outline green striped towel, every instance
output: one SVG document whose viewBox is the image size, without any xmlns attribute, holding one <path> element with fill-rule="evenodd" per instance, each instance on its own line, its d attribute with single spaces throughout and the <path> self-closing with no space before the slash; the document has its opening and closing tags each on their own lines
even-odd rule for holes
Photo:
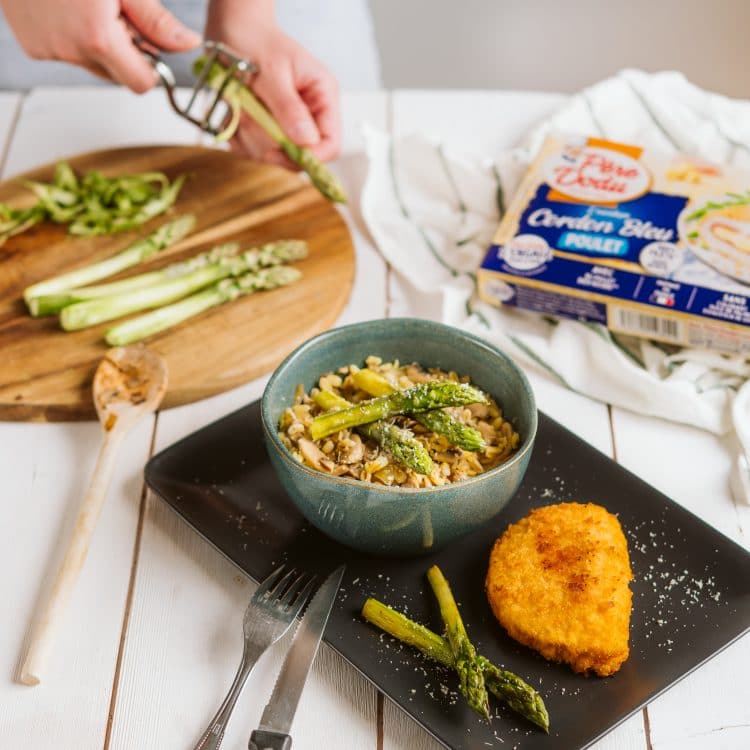
<svg viewBox="0 0 750 750">
<path fill-rule="evenodd" d="M 505 205 L 546 134 L 551 131 L 576 132 L 746 167 L 750 172 L 750 102 L 732 100 L 697 88 L 676 72 L 652 74 L 627 70 L 570 98 L 558 112 L 539 126 L 522 146 L 509 152 L 461 156 L 419 134 L 394 139 L 381 132 L 367 130 L 369 169 L 362 199 L 363 215 L 380 250 L 397 272 L 392 313 L 437 319 L 482 335 L 510 354 L 524 367 L 538 369 L 567 387 L 607 403 L 722 434 L 734 434 L 733 490 L 738 497 L 750 503 L 750 358 L 666 346 L 653 342 L 612 334 L 603 325 L 569 320 L 553 320 L 510 308 L 498 310 L 481 303 L 475 296 L 475 272 L 489 245 Z"/>
</svg>

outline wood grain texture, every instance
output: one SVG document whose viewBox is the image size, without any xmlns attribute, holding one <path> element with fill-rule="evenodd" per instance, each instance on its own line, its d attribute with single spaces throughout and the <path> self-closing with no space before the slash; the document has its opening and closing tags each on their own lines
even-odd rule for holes
<svg viewBox="0 0 750 750">
<path fill-rule="evenodd" d="M 338 212 L 302 178 L 278 168 L 258 165 L 218 150 L 195 147 L 158 146 L 106 150 L 71 158 L 75 170 L 99 169 L 109 175 L 158 169 L 173 177 L 184 172 L 190 176 L 171 214 L 194 213 L 198 220 L 194 233 L 137 270 L 151 270 L 232 239 L 246 247 L 283 238 L 306 239 L 311 255 L 298 264 L 304 279 L 289 287 L 247 297 L 207 312 L 185 324 L 149 339 L 148 345 L 167 358 L 171 383 L 164 404 L 168 407 L 188 403 L 227 390 L 270 371 L 293 347 L 332 324 L 348 299 L 354 275 L 354 253 L 350 235 Z M 101 336 L 111 323 L 72 333 L 60 331 L 56 318 L 31 319 L 21 300 L 22 290 L 31 283 L 108 256 L 130 243 L 136 234 L 94 238 L 70 238 L 63 227 L 45 224 L 0 246 L 0 350 L 4 351 L 0 374 L 0 419 L 49 421 L 91 419 L 94 415 L 89 392 L 93 371 L 107 347 Z M 17 183 L 18 178 L 50 179 L 52 164 L 0 185 L 0 200 L 19 205 L 29 196 Z M 163 216 L 150 222 L 138 235 L 145 234 L 166 220 Z"/>
</svg>

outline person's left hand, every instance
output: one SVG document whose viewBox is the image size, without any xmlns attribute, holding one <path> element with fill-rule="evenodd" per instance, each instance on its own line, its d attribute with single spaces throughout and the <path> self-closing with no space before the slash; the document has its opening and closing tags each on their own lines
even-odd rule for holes
<svg viewBox="0 0 750 750">
<path fill-rule="evenodd" d="M 338 85 L 332 73 L 305 49 L 279 29 L 266 3 L 249 0 L 214 0 L 210 7 L 205 38 L 222 41 L 239 54 L 245 56 L 260 69 L 252 79 L 252 91 L 263 101 L 289 137 L 296 143 L 307 147 L 321 161 L 331 160 L 339 154 L 341 135 Z M 232 140 L 232 147 L 254 159 L 291 168 L 296 168 L 267 134 L 247 116 L 243 116 L 238 131 Z"/>
</svg>

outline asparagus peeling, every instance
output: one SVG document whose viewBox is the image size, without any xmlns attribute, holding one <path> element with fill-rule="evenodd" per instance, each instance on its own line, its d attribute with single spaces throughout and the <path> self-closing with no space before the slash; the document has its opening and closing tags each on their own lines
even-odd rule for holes
<svg viewBox="0 0 750 750">
<path fill-rule="evenodd" d="M 130 230 L 161 214 L 173 205 L 184 182 L 184 175 L 171 182 L 161 171 L 113 177 L 107 177 L 96 171 L 90 171 L 79 178 L 66 162 L 57 163 L 52 182 L 27 181 L 22 183 L 33 192 L 37 200 L 36 204 L 28 208 L 16 209 L 0 203 L 0 246 L 6 240 L 45 220 L 67 225 L 70 234 L 87 236 L 116 233 Z"/>
<path fill-rule="evenodd" d="M 218 62 L 214 62 L 205 77 L 205 84 L 218 91 L 223 89 L 222 95 L 232 109 L 232 117 L 228 126 L 218 138 L 227 141 L 234 133 L 239 123 L 240 113 L 245 112 L 280 146 L 289 159 L 308 174 L 313 184 L 325 197 L 334 202 L 346 203 L 347 199 L 344 189 L 337 177 L 307 149 L 291 141 L 279 124 L 258 98 L 225 67 Z M 198 77 L 204 74 L 207 58 L 203 55 L 194 62 L 194 72 Z"/>
<path fill-rule="evenodd" d="M 184 215 L 162 225 L 150 235 L 135 242 L 122 251 L 101 261 L 40 282 L 29 287 L 24 292 L 24 298 L 32 315 L 40 314 L 36 298 L 62 293 L 73 288 L 85 286 L 122 271 L 146 260 L 162 250 L 176 243 L 186 236 L 193 228 L 196 220 L 193 215 Z"/>
<path fill-rule="evenodd" d="M 234 300 L 243 295 L 247 295 L 263 290 L 269 290 L 290 284 L 300 279 L 302 275 L 300 271 L 292 267 L 276 266 L 243 275 L 235 279 L 230 278 L 220 281 L 206 289 L 174 303 L 122 323 L 108 330 L 105 335 L 106 342 L 112 346 L 122 346 L 136 342 L 173 326 L 208 309 Z"/>
<path fill-rule="evenodd" d="M 348 408 L 314 417 L 311 428 L 311 436 L 316 440 L 343 429 L 384 419 L 401 414 L 412 414 L 449 406 L 456 406 L 474 403 L 487 403 L 487 396 L 479 390 L 467 384 L 444 381 L 438 381 L 418 384 L 407 389 L 359 403 Z"/>
<path fill-rule="evenodd" d="M 455 660 L 448 642 L 436 633 L 373 598 L 368 598 L 362 609 L 363 618 L 395 638 L 418 649 L 429 658 L 447 667 L 455 668 Z M 543 699 L 535 689 L 514 673 L 496 666 L 480 654 L 477 659 L 483 673 L 487 689 L 498 699 L 505 702 L 512 709 L 544 731 L 549 733 L 549 717 Z"/>
<path fill-rule="evenodd" d="M 237 277 L 257 271 L 262 268 L 275 266 L 306 257 L 308 247 L 304 241 L 285 240 L 271 243 L 247 251 L 235 257 L 221 258 L 217 262 L 173 279 L 130 292 L 83 301 L 64 308 L 60 315 L 61 326 L 66 330 L 77 330 L 140 311 L 159 307 L 175 302 L 227 277 Z"/>
<path fill-rule="evenodd" d="M 133 276 L 114 282 L 77 288 L 55 294 L 42 295 L 31 300 L 35 317 L 56 314 L 69 305 L 87 300 L 127 293 L 183 276 L 190 272 L 215 263 L 221 259 L 235 256 L 241 247 L 235 241 L 214 247 L 209 251 L 185 260 L 168 265 L 162 269 Z"/>
<path fill-rule="evenodd" d="M 460 688 L 470 707 L 480 715 L 489 720 L 489 704 L 483 669 L 477 658 L 476 650 L 469 638 L 449 585 L 438 566 L 432 566 L 426 574 L 437 600 L 446 629 L 446 639 L 450 647 L 454 662 L 454 667 L 458 675 Z"/>
<path fill-rule="evenodd" d="M 441 409 L 437 409 L 412 415 L 415 420 L 429 430 L 444 436 L 452 443 L 463 449 L 474 452 L 484 450 L 486 444 L 480 432 L 472 427 L 455 419 L 449 414 Z M 386 378 L 372 370 L 366 368 L 358 371 L 353 377 L 354 381 L 357 386 L 371 395 L 376 397 L 393 393 L 398 390 Z"/>
<path fill-rule="evenodd" d="M 15 209 L 5 204 L 0 204 L 0 246 L 11 237 L 22 233 L 45 219 L 45 213 L 42 207 L 38 204 L 29 208 L 23 209 Z"/>
<path fill-rule="evenodd" d="M 361 425 L 355 428 L 363 436 L 372 440 L 393 456 L 397 460 L 417 473 L 429 475 L 432 471 L 433 465 L 428 452 L 422 444 L 410 431 L 381 420 Z M 349 408 L 352 404 L 342 397 L 329 391 L 321 390 L 313 396 L 313 400 L 322 408 L 328 410 L 335 409 L 339 410 Z"/>
</svg>

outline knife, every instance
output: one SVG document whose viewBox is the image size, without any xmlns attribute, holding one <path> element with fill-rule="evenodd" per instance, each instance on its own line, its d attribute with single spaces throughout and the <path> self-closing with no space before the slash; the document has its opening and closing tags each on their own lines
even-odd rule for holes
<svg viewBox="0 0 750 750">
<path fill-rule="evenodd" d="M 292 742 L 289 732 L 306 679 L 315 657 L 345 571 L 343 564 L 327 578 L 310 601 L 283 664 L 270 699 L 263 712 L 259 728 L 251 733 L 248 750 L 290 750 Z"/>
</svg>

